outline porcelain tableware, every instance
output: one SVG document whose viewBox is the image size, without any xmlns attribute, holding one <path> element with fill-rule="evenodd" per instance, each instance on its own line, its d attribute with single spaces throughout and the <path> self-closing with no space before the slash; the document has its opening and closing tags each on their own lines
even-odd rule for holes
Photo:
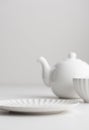
<svg viewBox="0 0 89 130">
<path fill-rule="evenodd" d="M 64 111 L 67 111 L 74 108 L 77 104 L 78 106 L 79 101 L 77 100 L 69 100 L 59 99 L 55 99 L 39 98 L 31 98 L 27 99 L 25 98 L 23 99 L 12 99 L 4 100 L 0 100 L 0 109 L 2 110 L 16 112 L 31 113 L 42 113 L 40 114 L 47 113 L 56 113 Z"/>
<path fill-rule="evenodd" d="M 89 79 L 85 78 L 80 79 L 82 78 L 74 78 L 73 81 L 74 87 L 79 96 L 86 102 L 89 103 Z"/>
<path fill-rule="evenodd" d="M 42 69 L 42 76 L 44 83 L 48 86 L 52 88 L 52 90 L 56 96 L 63 98 L 79 98 L 79 97 L 75 90 L 73 86 L 73 78 L 77 77 L 78 79 L 78 77 L 82 78 L 89 77 L 89 65 L 85 62 L 81 60 L 78 57 L 77 59 L 77 54 L 73 52 L 71 52 L 66 59 L 67 60 L 64 60 L 58 63 L 52 67 L 51 68 L 47 61 L 44 57 L 40 57 L 38 61 L 41 63 Z"/>
</svg>

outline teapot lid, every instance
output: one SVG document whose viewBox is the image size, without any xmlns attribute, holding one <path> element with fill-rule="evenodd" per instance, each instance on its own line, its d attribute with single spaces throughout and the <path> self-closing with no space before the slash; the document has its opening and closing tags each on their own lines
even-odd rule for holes
<svg viewBox="0 0 89 130">
<path fill-rule="evenodd" d="M 67 59 L 63 62 L 68 62 L 66 61 L 70 62 L 68 61 L 73 62 L 73 61 L 76 62 L 80 63 L 78 62 L 82 63 L 86 63 L 87 65 L 87 63 L 78 58 L 77 59 L 77 54 L 75 52 L 71 52 L 69 53 Z"/>
<path fill-rule="evenodd" d="M 67 64 L 71 63 L 73 65 L 74 64 L 78 66 L 78 67 L 82 65 L 86 67 L 86 66 L 89 67 L 89 66 L 86 62 L 81 60 L 82 59 L 77 58 L 77 54 L 74 52 L 70 52 L 68 55 L 68 56 L 65 61 L 64 59 L 63 61 L 58 63 L 58 64 L 56 64 L 57 67 L 58 65 L 59 64 L 61 63 L 62 64 L 67 63 Z M 89 68 L 88 67 L 88 69 L 89 69 Z"/>
<path fill-rule="evenodd" d="M 78 65 L 88 65 L 89 68 L 89 66 L 86 62 L 81 60 L 82 59 L 77 58 L 77 54 L 75 52 L 71 52 L 69 53 L 67 59 L 63 62 L 67 62 L 70 63 L 68 62 L 74 63 Z"/>
<path fill-rule="evenodd" d="M 68 55 L 67 59 L 55 65 L 56 67 L 60 67 L 61 64 L 62 67 L 66 67 L 67 70 L 67 68 L 71 70 L 69 71 L 72 71 L 74 75 L 72 76 L 75 77 L 88 77 L 89 79 L 89 66 L 85 61 L 81 61 L 83 60 L 77 58 L 77 54 L 74 52 L 70 52 Z"/>
</svg>

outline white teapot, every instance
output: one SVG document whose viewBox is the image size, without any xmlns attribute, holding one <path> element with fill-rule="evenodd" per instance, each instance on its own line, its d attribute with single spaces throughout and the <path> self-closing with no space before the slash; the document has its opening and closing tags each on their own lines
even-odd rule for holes
<svg viewBox="0 0 89 130">
<path fill-rule="evenodd" d="M 83 61 L 77 58 L 77 57 L 76 53 L 72 52 L 68 55 L 68 58 L 66 60 L 56 64 L 55 66 L 51 67 L 49 65 L 47 61 L 44 57 L 40 57 L 38 61 L 41 63 L 42 67 L 42 76 L 43 80 L 46 85 L 51 87 L 52 89 L 52 90 L 56 96 L 63 98 L 78 98 L 78 96 L 74 89 L 73 84 L 73 78 L 84 78 L 88 77 L 89 79 L 89 65 Z"/>
</svg>

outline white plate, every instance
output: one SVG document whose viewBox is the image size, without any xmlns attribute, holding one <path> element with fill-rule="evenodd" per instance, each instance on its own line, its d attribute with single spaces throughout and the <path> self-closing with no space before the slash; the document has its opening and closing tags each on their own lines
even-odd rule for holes
<svg viewBox="0 0 89 130">
<path fill-rule="evenodd" d="M 55 99 L 39 98 L 31 98 L 27 99 L 25 98 L 23 99 L 16 99 L 4 100 L 0 100 L 0 109 L 3 110 L 15 112 L 19 112 L 30 113 L 56 113 L 68 110 L 71 108 L 73 109 L 75 105 L 76 105 L 80 102 L 77 100 L 69 100 L 59 99 Z"/>
</svg>

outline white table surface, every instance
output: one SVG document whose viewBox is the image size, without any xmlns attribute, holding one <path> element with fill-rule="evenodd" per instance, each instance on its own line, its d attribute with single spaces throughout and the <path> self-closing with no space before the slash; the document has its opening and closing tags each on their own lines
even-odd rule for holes
<svg viewBox="0 0 89 130">
<path fill-rule="evenodd" d="M 73 110 L 69 112 L 57 114 L 49 115 L 30 115 L 12 114 L 1 111 L 0 112 L 0 130 L 89 130 L 89 104 L 80 104 Z M 28 87 L 22 86 L 24 87 L 18 86 L 13 86 L 15 87 L 9 86 L 0 86 L 0 99 L 19 98 L 19 97 L 23 98 L 25 97 L 30 98 L 28 97 L 35 96 L 46 97 L 55 98 L 54 94 L 52 93 L 51 89 L 47 88 L 43 86 L 26 86 Z"/>
</svg>

